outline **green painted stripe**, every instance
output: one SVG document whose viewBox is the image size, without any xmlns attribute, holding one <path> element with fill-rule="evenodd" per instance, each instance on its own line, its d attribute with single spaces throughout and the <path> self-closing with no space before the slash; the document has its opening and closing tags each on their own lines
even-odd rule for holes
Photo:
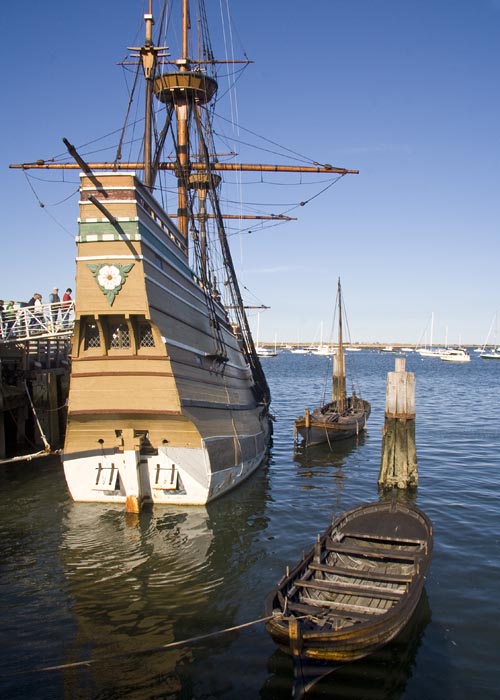
<svg viewBox="0 0 500 700">
<path fill-rule="evenodd" d="M 156 237 L 152 233 L 142 222 L 135 221 L 131 222 L 119 221 L 114 225 L 109 222 L 89 222 L 81 221 L 79 225 L 79 235 L 77 239 L 78 243 L 93 242 L 98 242 L 121 241 L 125 235 L 127 240 L 136 241 L 143 241 L 151 247 L 163 258 L 167 260 L 178 269 L 193 278 L 193 273 L 189 266 Z M 168 235 L 164 231 L 164 235 Z"/>
<path fill-rule="evenodd" d="M 111 235 L 113 240 L 123 240 L 124 235 L 128 240 L 141 240 L 139 234 L 137 221 L 125 221 L 117 222 L 116 227 L 109 222 L 81 221 L 79 224 L 79 235 L 76 242 L 89 242 L 90 237 L 94 240 L 102 242 L 105 235 L 109 241 Z"/>
</svg>

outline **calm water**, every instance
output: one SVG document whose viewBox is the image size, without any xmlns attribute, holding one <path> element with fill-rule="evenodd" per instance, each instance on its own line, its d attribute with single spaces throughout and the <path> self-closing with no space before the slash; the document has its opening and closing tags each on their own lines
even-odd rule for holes
<svg viewBox="0 0 500 700">
<path fill-rule="evenodd" d="M 1 536 L 0 581 L 0 695 L 5 698 L 80 699 L 279 699 L 292 697 L 293 675 L 290 659 L 276 650 L 261 623 L 162 651 L 161 645 L 221 631 L 261 618 L 266 594 L 337 513 L 364 502 L 377 500 L 386 376 L 394 367 L 394 355 L 367 351 L 350 355 L 363 396 L 373 403 L 367 432 L 357 440 L 341 442 L 333 453 L 317 448 L 306 455 L 293 455 L 293 420 L 308 406 L 318 404 L 332 363 L 326 358 L 285 354 L 263 360 L 274 397 L 275 431 L 271 460 L 236 491 L 206 508 L 179 510 L 162 507 L 128 518 L 121 509 L 70 502 L 58 460 L 42 460 L 0 468 L 0 532 Z M 433 520 L 435 532 L 434 557 L 418 619 L 404 637 L 371 658 L 341 668 L 328 676 L 307 697 L 336 698 L 481 699 L 499 698 L 500 510 L 499 488 L 500 460 L 500 363 L 477 359 L 464 366 L 409 355 L 406 368 L 415 373 L 417 392 L 417 447 L 420 483 L 414 501 Z M 89 660 L 89 664 L 50 671 L 46 668 Z"/>
</svg>

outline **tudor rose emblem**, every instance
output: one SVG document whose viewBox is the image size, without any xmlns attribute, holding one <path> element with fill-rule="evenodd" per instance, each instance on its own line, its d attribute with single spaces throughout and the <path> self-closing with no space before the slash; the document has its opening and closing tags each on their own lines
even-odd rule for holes
<svg viewBox="0 0 500 700">
<path fill-rule="evenodd" d="M 114 263 L 116 264 L 103 264 L 99 265 L 91 264 L 87 265 L 94 277 L 99 287 L 108 300 L 110 306 L 112 306 L 116 296 L 120 291 L 126 280 L 128 274 L 134 265 L 134 263 L 122 264 Z"/>
</svg>

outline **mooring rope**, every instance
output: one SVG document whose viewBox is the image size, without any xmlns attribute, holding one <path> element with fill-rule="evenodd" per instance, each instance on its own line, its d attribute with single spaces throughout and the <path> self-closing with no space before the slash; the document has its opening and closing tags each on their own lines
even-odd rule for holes
<svg viewBox="0 0 500 700">
<path fill-rule="evenodd" d="M 253 626 L 270 620 L 272 616 L 266 616 L 235 626 L 226 628 L 218 631 L 192 637 L 182 640 L 144 649 L 133 651 L 123 652 L 116 654 L 106 655 L 96 659 L 90 659 L 64 664 L 41 667 L 26 671 L 21 671 L 11 674 L 2 674 L 1 678 L 7 675 L 20 675 L 37 673 L 41 673 L 93 665 L 94 664 L 115 659 L 157 652 L 174 648 L 202 641 Z"/>
<path fill-rule="evenodd" d="M 0 464 L 4 464 L 21 461 L 30 461 L 37 458 L 44 457 L 52 455 L 60 455 L 63 451 L 59 449 L 46 451 L 47 450 L 41 450 L 35 453 L 21 455 L 6 459 L 0 460 Z"/>
<path fill-rule="evenodd" d="M 36 410 L 31 397 L 26 380 L 24 383 L 25 389 L 33 414 L 38 429 L 45 448 L 46 453 L 51 451 L 50 445 L 48 442 L 42 428 L 37 415 Z"/>
</svg>

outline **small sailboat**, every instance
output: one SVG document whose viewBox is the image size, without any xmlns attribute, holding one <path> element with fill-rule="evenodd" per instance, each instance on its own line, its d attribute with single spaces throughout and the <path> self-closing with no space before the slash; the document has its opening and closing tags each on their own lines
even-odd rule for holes
<svg viewBox="0 0 500 700">
<path fill-rule="evenodd" d="M 481 352 L 480 357 L 481 359 L 494 360 L 500 360 L 500 347 L 495 347 L 490 350 Z"/>
<path fill-rule="evenodd" d="M 263 358 L 268 357 L 276 357 L 277 355 L 277 351 L 269 347 L 260 345 L 262 346 L 256 346 L 256 352 L 258 356 L 259 357 Z"/>
<path fill-rule="evenodd" d="M 440 354 L 439 348 L 435 348 L 433 345 L 434 316 L 434 312 L 433 311 L 431 315 L 430 336 L 430 342 L 428 346 L 426 345 L 422 347 L 417 350 L 418 354 L 423 357 L 430 357 L 439 358 Z"/>
<path fill-rule="evenodd" d="M 275 357 L 277 354 L 277 344 L 275 338 L 274 350 L 270 347 L 260 344 L 260 314 L 258 314 L 257 329 L 257 340 L 255 349 L 256 353 L 259 358 L 271 357 Z"/>
<path fill-rule="evenodd" d="M 479 350 L 481 359 L 492 360 L 500 360 L 500 347 L 497 343 L 498 331 L 498 315 L 499 314 L 495 313 L 490 326 L 484 345 Z M 489 345 L 489 339 L 493 329 L 494 327 L 494 341 L 493 345 Z M 474 351 L 477 352 L 478 350 Z"/>
<path fill-rule="evenodd" d="M 338 330 L 338 342 L 334 354 L 332 385 L 332 400 L 311 412 L 307 409 L 304 416 L 299 417 L 295 422 L 295 439 L 301 439 L 306 446 L 328 443 L 356 435 L 365 428 L 371 409 L 371 405 L 353 392 L 351 396 L 346 397 L 346 379 L 343 340 L 343 310 L 341 285 L 339 277 L 337 296 Z"/>
<path fill-rule="evenodd" d="M 311 346 L 310 350 L 311 354 L 315 355 L 324 356 L 331 356 L 333 352 L 329 344 L 325 344 L 323 341 L 323 322 L 321 322 L 320 327 L 320 340 L 319 345 Z"/>
</svg>

